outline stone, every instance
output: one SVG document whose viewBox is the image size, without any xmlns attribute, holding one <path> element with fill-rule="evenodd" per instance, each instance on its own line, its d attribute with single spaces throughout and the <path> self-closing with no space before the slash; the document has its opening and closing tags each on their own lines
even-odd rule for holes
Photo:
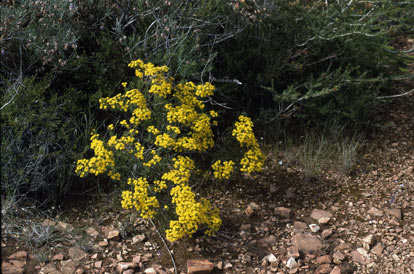
<svg viewBox="0 0 414 274">
<path fill-rule="evenodd" d="M 247 216 L 250 217 L 254 212 L 254 211 L 249 205 L 244 211 Z"/>
<path fill-rule="evenodd" d="M 132 244 L 134 244 L 142 242 L 145 240 L 145 235 L 141 234 L 143 235 L 137 235 L 132 238 Z"/>
<path fill-rule="evenodd" d="M 309 227 L 311 231 L 315 233 L 319 231 L 320 229 L 320 227 L 316 224 L 310 224 Z"/>
<path fill-rule="evenodd" d="M 325 238 L 323 239 L 330 237 L 328 236 L 332 235 L 332 229 L 324 229 L 321 234 L 322 238 Z"/>
<path fill-rule="evenodd" d="M 266 247 L 271 247 L 277 244 L 277 240 L 276 236 L 272 235 L 270 235 L 268 236 L 263 238 L 257 241 L 263 246 Z"/>
<path fill-rule="evenodd" d="M 144 273 L 149 274 L 157 274 L 157 273 L 155 269 L 151 267 L 152 268 L 148 268 L 144 270 Z"/>
<path fill-rule="evenodd" d="M 368 255 L 368 251 L 366 249 L 362 248 L 357 248 L 357 251 L 363 255 L 363 256 L 367 257 Z"/>
<path fill-rule="evenodd" d="M 332 256 L 333 257 L 333 261 L 334 263 L 339 265 L 345 258 L 345 255 L 339 251 L 335 251 Z"/>
<path fill-rule="evenodd" d="M 135 256 L 134 256 L 132 260 L 132 262 L 136 265 L 134 266 L 138 266 L 141 261 L 141 256 L 139 255 Z"/>
<path fill-rule="evenodd" d="M 341 274 L 341 268 L 337 266 L 336 265 L 330 273 L 331 274 Z"/>
<path fill-rule="evenodd" d="M 135 270 L 131 269 L 129 269 L 125 271 L 121 274 L 135 274 L 136 273 Z M 161 274 L 161 272 L 157 273 L 160 274 Z"/>
<path fill-rule="evenodd" d="M 254 202 L 250 202 L 248 206 L 252 209 L 256 211 L 261 209 L 259 205 Z"/>
<path fill-rule="evenodd" d="M 52 257 L 52 261 L 62 261 L 64 259 L 64 255 L 62 253 L 58 253 L 60 254 L 57 254 Z"/>
<path fill-rule="evenodd" d="M 323 274 L 330 273 L 332 270 L 332 266 L 331 268 L 330 264 L 322 264 L 320 265 L 319 265 L 316 269 L 314 273 L 317 274 Z"/>
<path fill-rule="evenodd" d="M 393 254 L 392 257 L 394 261 L 399 262 L 400 260 L 400 259 L 397 254 Z"/>
<path fill-rule="evenodd" d="M 299 251 L 301 251 L 305 253 L 308 253 L 320 250 L 323 247 L 322 242 L 318 237 L 310 234 L 300 233 L 296 234 L 292 237 L 292 244 L 297 247 Z"/>
<path fill-rule="evenodd" d="M 118 241 L 119 239 L 120 232 L 117 230 L 113 230 L 109 232 L 107 238 L 108 240 L 113 241 Z"/>
<path fill-rule="evenodd" d="M 98 245 L 101 247 L 105 247 L 109 245 L 108 241 L 99 241 Z"/>
<path fill-rule="evenodd" d="M 221 260 L 217 262 L 216 265 L 215 265 L 218 270 L 222 270 L 223 268 L 223 261 Z"/>
<path fill-rule="evenodd" d="M 378 242 L 371 250 L 371 253 L 375 255 L 379 256 L 381 255 L 383 250 L 383 246 L 382 243 Z"/>
<path fill-rule="evenodd" d="M 5 262 L 3 260 L 1 268 L 1 273 L 4 274 L 23 274 L 24 272 L 24 268 L 20 268 L 16 266 L 11 263 Z"/>
<path fill-rule="evenodd" d="M 401 209 L 385 209 L 385 212 L 389 215 L 398 219 L 401 219 L 402 216 Z"/>
<path fill-rule="evenodd" d="M 94 267 L 100 269 L 102 266 L 103 261 L 102 260 L 98 260 L 100 261 L 96 261 L 94 264 Z"/>
<path fill-rule="evenodd" d="M 278 260 L 274 254 L 270 254 L 269 256 L 268 254 L 268 260 L 271 266 L 271 267 L 275 268 L 278 267 L 279 263 L 279 258 Z"/>
<path fill-rule="evenodd" d="M 48 264 L 42 268 L 40 270 L 39 274 L 62 274 L 62 272 L 58 271 L 56 268 L 55 264 L 54 263 L 50 263 Z"/>
<path fill-rule="evenodd" d="M 230 269 L 234 266 L 228 261 L 227 260 L 224 264 L 223 270 L 224 269 L 225 270 Z"/>
<path fill-rule="evenodd" d="M 16 267 L 17 268 L 24 268 L 26 264 L 26 261 L 16 260 L 10 260 L 10 263 Z"/>
<path fill-rule="evenodd" d="M 362 265 L 366 265 L 370 263 L 372 261 L 366 256 L 365 256 L 358 251 L 360 250 L 355 250 L 351 252 L 352 260 L 353 261 Z"/>
<path fill-rule="evenodd" d="M 287 219 L 291 217 L 292 213 L 291 209 L 284 207 L 276 207 L 274 210 L 274 214 L 276 215 Z"/>
<path fill-rule="evenodd" d="M 97 238 L 95 237 L 99 236 L 99 234 L 97 230 L 93 227 L 88 227 L 86 231 L 87 234 L 94 238 Z"/>
<path fill-rule="evenodd" d="M 73 247 L 69 248 L 69 256 L 75 261 L 79 261 L 83 260 L 86 256 L 86 253 L 82 250 L 79 248 L 78 248 Z"/>
<path fill-rule="evenodd" d="M 312 212 L 310 217 L 315 220 L 318 221 L 319 224 L 327 224 L 331 218 L 332 216 L 333 215 L 329 212 L 325 210 L 318 209 L 314 209 Z"/>
<path fill-rule="evenodd" d="M 318 264 L 330 264 L 331 262 L 331 257 L 328 255 L 325 255 L 318 257 L 316 260 Z"/>
<path fill-rule="evenodd" d="M 367 211 L 368 214 L 373 215 L 379 217 L 381 217 L 383 214 L 384 213 L 375 207 L 372 207 L 371 209 Z"/>
<path fill-rule="evenodd" d="M 335 247 L 334 250 L 335 251 L 340 251 L 349 250 L 353 247 L 348 243 L 341 243 Z"/>
<path fill-rule="evenodd" d="M 369 250 L 370 250 L 373 245 L 374 245 L 376 240 L 375 239 L 374 235 L 370 234 L 371 235 L 368 235 L 362 239 L 362 242 L 364 249 Z"/>
<path fill-rule="evenodd" d="M 76 269 L 78 265 L 73 261 L 71 260 L 61 261 L 61 268 L 60 268 L 63 274 L 71 274 L 75 273 Z"/>
<path fill-rule="evenodd" d="M 187 260 L 187 270 L 188 274 L 207 274 L 211 273 L 214 267 L 213 263 L 207 260 Z"/>
<path fill-rule="evenodd" d="M 134 263 L 130 262 L 119 262 L 117 265 L 116 269 L 118 273 L 122 273 L 126 270 L 134 268 Z M 156 273 L 155 271 L 154 269 L 154 273 Z M 145 273 L 147 273 L 146 271 Z"/>
<path fill-rule="evenodd" d="M 298 267 L 298 263 L 296 262 L 295 258 L 292 257 L 291 259 L 290 257 L 286 263 L 286 265 L 289 269 L 293 269 Z"/>
<path fill-rule="evenodd" d="M 64 222 L 60 222 L 56 225 L 56 229 L 61 232 L 65 232 L 70 231 L 73 227 L 69 224 Z"/>
<path fill-rule="evenodd" d="M 11 260 L 26 260 L 28 255 L 26 251 L 19 251 L 14 253 L 8 257 Z"/>
<path fill-rule="evenodd" d="M 287 248 L 287 256 L 289 257 L 298 258 L 300 256 L 298 248 L 295 246 L 291 246 Z"/>
<path fill-rule="evenodd" d="M 307 228 L 307 224 L 303 222 L 297 221 L 295 221 L 293 225 L 294 225 L 294 230 L 298 232 L 304 232 Z"/>
</svg>

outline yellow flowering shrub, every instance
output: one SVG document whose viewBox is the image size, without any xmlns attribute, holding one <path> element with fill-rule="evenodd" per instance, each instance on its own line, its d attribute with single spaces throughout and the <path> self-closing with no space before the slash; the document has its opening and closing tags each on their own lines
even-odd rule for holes
<svg viewBox="0 0 414 274">
<path fill-rule="evenodd" d="M 121 82 L 126 91 L 109 98 L 102 98 L 98 101 L 102 110 L 117 110 L 124 114 L 123 119 L 117 123 L 107 125 L 109 137 L 102 141 L 97 133 L 92 134 L 90 147 L 94 154 L 91 158 L 77 160 L 76 173 L 81 177 L 91 174 L 97 175 L 104 174 L 117 181 L 126 182 L 129 189 L 122 192 L 122 207 L 126 209 L 134 209 L 144 218 L 156 218 L 157 214 L 172 213 L 174 217 L 165 231 L 167 239 L 174 241 L 194 234 L 198 229 L 203 229 L 207 235 L 212 235 L 220 228 L 221 222 L 218 209 L 213 207 L 209 201 L 203 198 L 198 199 L 192 188 L 193 182 L 199 172 L 192 157 L 196 157 L 197 153 L 205 155 L 215 146 L 213 127 L 217 124 L 218 113 L 206 106 L 207 98 L 214 95 L 214 86 L 207 82 L 198 86 L 191 82 L 175 84 L 173 78 L 167 76 L 168 70 L 166 66 L 157 67 L 150 63 L 145 63 L 141 60 L 131 61 L 129 67 L 135 70 L 135 74 L 144 88 L 140 90 L 135 88 L 127 89 L 130 84 Z M 229 179 L 235 170 L 251 173 L 261 171 L 265 158 L 253 133 L 253 123 L 248 117 L 240 116 L 234 127 L 233 133 L 242 148 L 246 150 L 238 165 L 232 160 L 217 160 L 211 165 L 212 173 L 216 179 Z"/>
</svg>

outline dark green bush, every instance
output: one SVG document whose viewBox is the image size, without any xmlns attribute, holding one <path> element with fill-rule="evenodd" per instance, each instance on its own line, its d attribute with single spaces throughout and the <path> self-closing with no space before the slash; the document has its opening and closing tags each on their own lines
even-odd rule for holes
<svg viewBox="0 0 414 274">
<path fill-rule="evenodd" d="M 233 86 L 232 93 L 227 94 L 233 99 L 234 106 L 256 113 L 261 109 L 257 118 L 271 120 L 284 117 L 296 117 L 317 123 L 327 118 L 351 120 L 356 123 L 365 122 L 373 112 L 378 94 L 388 94 L 392 83 L 406 75 L 404 69 L 410 57 L 392 47 L 393 35 L 397 32 L 410 31 L 407 23 L 413 20 L 407 17 L 413 12 L 413 5 L 387 1 L 366 2 L 354 1 L 297 1 L 283 0 L 278 2 L 258 1 L 244 1 L 238 7 L 239 12 L 251 18 L 251 24 L 243 33 L 220 47 L 214 71 L 219 74 L 243 80 L 244 85 L 240 87 Z M 401 14 L 407 16 L 400 19 Z"/>
<path fill-rule="evenodd" d="M 133 75 L 127 67 L 129 61 L 137 57 L 159 64 L 169 65 L 173 75 L 179 79 L 207 79 L 215 56 L 214 47 L 219 43 L 234 36 L 243 29 L 243 23 L 231 14 L 232 6 L 227 2 L 210 0 L 191 2 L 169 1 L 142 1 L 138 0 L 104 1 L 93 0 L 83 1 L 45 0 L 27 1 L 6 1 L 1 3 L 1 45 L 2 105 L 2 192 L 24 198 L 29 196 L 42 200 L 51 198 L 58 199 L 68 193 L 68 189 L 79 188 L 78 181 L 73 178 L 73 161 L 83 153 L 91 130 L 105 123 L 107 118 L 97 111 L 98 98 L 109 96 L 119 91 L 121 82 L 130 80 Z"/>
<path fill-rule="evenodd" d="M 1 88 L 2 140 L 2 192 L 23 196 L 30 193 L 48 198 L 55 197 L 55 192 L 63 195 L 78 184 L 73 178 L 73 162 L 86 146 L 91 129 L 105 124 L 107 118 L 97 109 L 98 98 L 109 96 L 121 91 L 120 82 L 131 80 L 133 76 L 126 66 L 130 60 L 139 58 L 160 65 L 167 65 L 177 80 L 210 81 L 217 86 L 218 103 L 232 108 L 223 110 L 222 119 L 232 121 L 241 110 L 247 112 L 261 121 L 263 130 L 271 131 L 270 122 L 286 117 L 298 118 L 316 123 L 327 117 L 357 121 L 369 116 L 375 105 L 377 94 L 386 95 L 395 80 L 405 76 L 404 67 L 408 58 L 392 46 L 396 36 L 413 34 L 413 5 L 409 2 L 379 0 L 375 2 L 347 1 L 286 0 L 274 1 L 237 1 L 205 0 L 195 1 L 91 0 L 81 1 L 47 0 L 3 1 L 0 5 Z"/>
</svg>

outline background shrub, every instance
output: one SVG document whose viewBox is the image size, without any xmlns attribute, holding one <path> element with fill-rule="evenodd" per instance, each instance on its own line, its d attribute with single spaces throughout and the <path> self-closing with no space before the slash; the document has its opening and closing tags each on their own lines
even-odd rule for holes
<svg viewBox="0 0 414 274">
<path fill-rule="evenodd" d="M 411 2 L 378 0 L 374 2 L 354 1 L 279 0 L 231 1 L 210 0 L 190 1 L 97 0 L 75 1 L 51 0 L 24 0 L 20 1 L 3 1 L 0 5 L 1 88 L 2 142 L 2 193 L 12 193 L 24 197 L 29 193 L 40 199 L 54 199 L 84 185 L 73 176 L 73 163 L 82 153 L 88 142 L 90 130 L 107 124 L 108 117 L 99 112 L 98 98 L 111 96 L 121 91 L 121 82 L 129 82 L 134 75 L 126 69 L 128 62 L 139 58 L 158 65 L 165 64 L 177 80 L 208 81 L 215 85 L 217 98 L 212 104 L 223 106 L 221 116 L 223 120 L 221 132 L 230 132 L 225 130 L 240 112 L 246 112 L 256 120 L 262 136 L 275 136 L 274 130 L 290 130 L 298 121 L 316 125 L 327 118 L 363 123 L 368 121 L 377 104 L 376 96 L 389 94 L 394 82 L 412 77 L 404 69 L 410 57 L 394 47 L 400 37 L 413 35 L 414 8 Z M 44 189 L 55 189 L 49 193 Z"/>
</svg>

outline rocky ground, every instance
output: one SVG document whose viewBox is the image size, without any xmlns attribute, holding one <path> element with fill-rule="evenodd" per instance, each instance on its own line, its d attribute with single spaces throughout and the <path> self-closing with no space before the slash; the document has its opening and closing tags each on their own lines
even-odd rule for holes
<svg viewBox="0 0 414 274">
<path fill-rule="evenodd" d="M 387 111 L 379 115 L 377 121 L 383 128 L 370 133 L 366 139 L 353 172 L 349 176 L 334 170 L 306 181 L 302 169 L 285 159 L 283 154 L 270 154 L 265 173 L 255 178 L 248 177 L 218 186 L 207 194 L 222 210 L 223 225 L 218 234 L 212 237 L 200 235 L 168 245 L 174 257 L 179 273 L 253 273 L 414 273 L 414 93 L 395 102 Z M 95 199 L 86 195 L 84 201 L 72 204 L 63 210 L 56 210 L 59 214 L 45 214 L 33 218 L 32 228 L 23 230 L 26 242 L 16 241 L 2 236 L 2 273 L 42 273 L 46 274 L 75 273 L 174 273 L 174 268 L 167 249 L 152 224 L 122 210 L 106 197 Z M 28 212 L 17 212 L 19 218 L 32 218 Z M 199 267 L 206 272 L 197 272 Z"/>
</svg>

